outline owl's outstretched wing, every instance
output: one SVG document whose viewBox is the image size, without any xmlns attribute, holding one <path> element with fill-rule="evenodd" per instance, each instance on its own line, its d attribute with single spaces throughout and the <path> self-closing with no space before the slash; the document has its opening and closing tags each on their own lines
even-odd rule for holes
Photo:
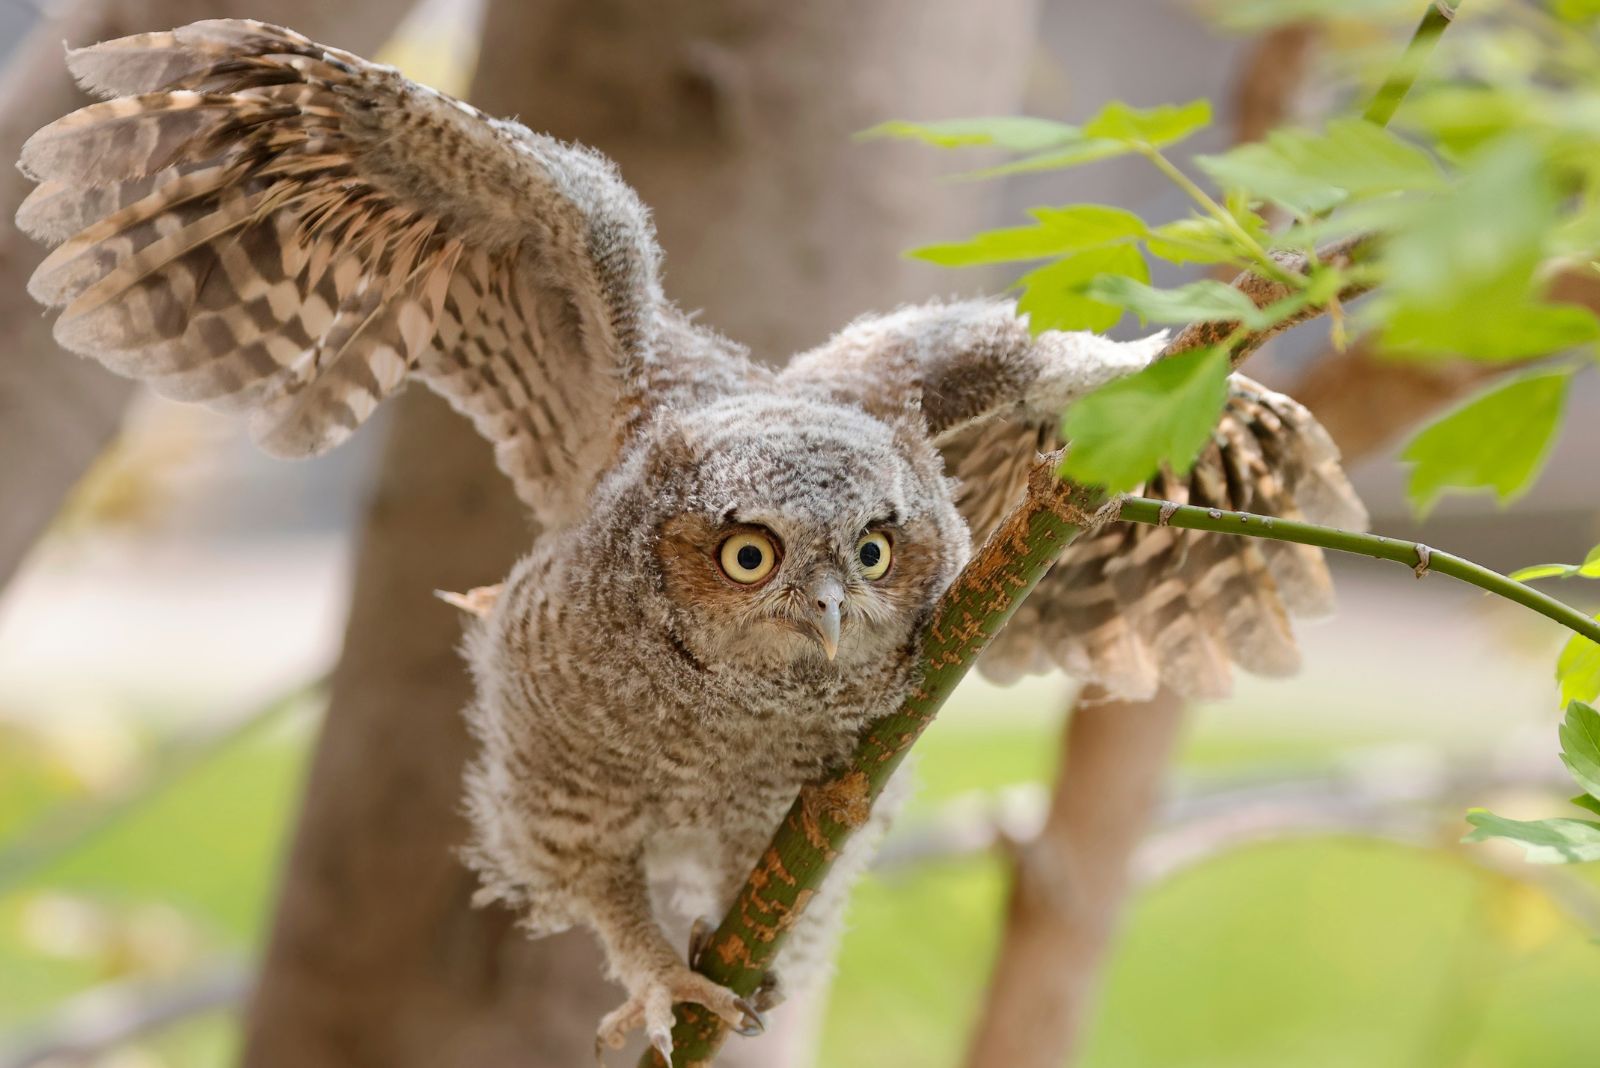
<svg viewBox="0 0 1600 1068">
<path fill-rule="evenodd" d="M 1322 615 L 1332 609 L 1332 587 L 1320 549 L 1162 527 L 1112 523 L 1073 542 L 983 656 L 980 669 L 998 680 L 1057 667 L 1123 698 L 1148 697 L 1160 684 L 1193 698 L 1223 696 L 1231 687 L 1231 665 L 1268 676 L 1290 673 L 1300 662 L 1288 617 Z M 1034 339 L 1009 302 L 986 301 L 917 307 L 857 322 L 824 346 L 799 358 L 789 371 L 888 415 L 915 404 L 957 483 L 957 504 L 980 542 L 1021 498 L 1036 455 L 1059 447 L 1059 416 L 1078 396 L 1146 365 L 1163 346 L 1163 337 L 1122 344 L 1088 334 L 1045 333 Z M 1187 477 L 1164 472 L 1141 490 L 1145 495 L 1197 505 L 1250 511 L 1353 528 L 1365 527 L 1366 513 L 1343 475 L 1335 445 L 1302 405 L 1236 375 L 1214 436 Z"/>
<path fill-rule="evenodd" d="M 410 376 L 441 393 L 493 443 L 499 464 L 543 522 L 560 523 L 570 516 L 649 395 L 649 379 L 663 355 L 662 333 L 683 328 L 659 290 L 657 243 L 645 208 L 604 157 L 498 120 L 372 63 L 281 28 L 252 21 L 218 20 L 115 40 L 70 52 L 67 63 L 84 87 L 107 98 L 36 132 L 24 147 L 20 167 L 40 183 L 17 213 L 20 228 L 58 246 L 32 276 L 30 293 L 61 311 L 54 332 L 62 345 L 150 383 L 159 393 L 247 412 L 253 437 L 274 455 L 296 457 L 320 453 L 340 442 Z"/>
</svg>

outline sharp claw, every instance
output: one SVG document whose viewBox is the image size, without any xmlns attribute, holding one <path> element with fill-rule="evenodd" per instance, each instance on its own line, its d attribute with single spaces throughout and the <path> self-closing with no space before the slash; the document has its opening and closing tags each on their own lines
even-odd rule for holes
<svg viewBox="0 0 1600 1068">
<path fill-rule="evenodd" d="M 715 928 L 705 916 L 697 916 L 692 923 L 689 935 L 688 950 L 688 964 L 691 969 L 696 969 L 700 958 Z"/>
<path fill-rule="evenodd" d="M 768 972 L 750 998 L 751 1002 L 763 1013 L 775 1008 L 786 1000 L 786 992 L 776 973 Z"/>
<path fill-rule="evenodd" d="M 606 1045 L 603 1037 L 597 1035 L 595 1041 L 595 1060 L 598 1068 L 606 1068 L 605 1054 L 606 1050 Z"/>
<path fill-rule="evenodd" d="M 653 1029 L 649 1033 L 650 1044 L 660 1056 L 665 1065 L 670 1066 L 672 1062 L 674 1049 L 669 1030 Z"/>
<path fill-rule="evenodd" d="M 746 1037 L 752 1037 L 764 1033 L 766 1026 L 765 1018 L 747 998 L 740 997 L 735 999 L 734 1004 L 744 1015 L 744 1019 L 740 1026 L 735 1028 L 736 1033 Z"/>
</svg>

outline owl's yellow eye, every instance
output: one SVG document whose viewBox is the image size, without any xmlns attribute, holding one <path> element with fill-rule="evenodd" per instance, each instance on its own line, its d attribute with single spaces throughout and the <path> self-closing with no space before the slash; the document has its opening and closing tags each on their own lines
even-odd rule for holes
<svg viewBox="0 0 1600 1068">
<path fill-rule="evenodd" d="M 723 542 L 719 552 L 719 562 L 724 573 L 735 582 L 748 585 L 758 583 L 767 577 L 775 567 L 778 557 L 777 549 L 772 539 L 757 531 L 744 531 L 733 535 Z"/>
<path fill-rule="evenodd" d="M 884 576 L 889 570 L 892 557 L 891 543 L 888 537 L 880 532 L 870 532 L 862 537 L 856 548 L 856 556 L 864 577 L 869 580 L 875 580 Z"/>
</svg>

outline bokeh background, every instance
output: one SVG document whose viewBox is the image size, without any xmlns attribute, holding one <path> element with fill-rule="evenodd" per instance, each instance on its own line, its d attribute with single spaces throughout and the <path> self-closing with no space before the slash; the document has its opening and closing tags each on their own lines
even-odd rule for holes
<svg viewBox="0 0 1600 1068">
<path fill-rule="evenodd" d="M 348 610 L 359 528 L 389 419 L 332 456 L 299 465 L 263 459 L 223 417 L 139 397 L 114 445 L 93 468 L 0 597 L 0 1066 L 89 1064 L 106 1068 L 206 1068 L 238 1057 L 241 1010 L 259 957 Z M 1436 577 L 1420 583 L 1384 564 L 1337 561 L 1341 615 L 1303 630 L 1306 670 L 1292 681 L 1242 680 L 1234 699 L 1192 710 L 1159 824 L 1136 858 L 1136 888 L 1077 1062 L 1089 1066 L 1571 1066 L 1600 1063 L 1600 1036 L 1586 1011 L 1600 1002 L 1600 885 L 1584 870 L 1532 868 L 1490 846 L 1459 846 L 1466 806 L 1486 803 L 1511 816 L 1548 814 L 1563 795 L 1551 666 L 1562 636 L 1550 624 Z M 1025 838 L 1041 819 L 1072 683 L 1050 677 L 1003 689 L 970 679 L 919 745 L 919 792 L 854 903 L 836 979 L 797 1058 L 832 1067 L 959 1064 L 1003 918 L 1008 838 Z M 1020 111 L 1072 120 L 1116 96 L 1143 105 L 1210 96 L 1220 117 L 1196 151 L 1228 143 L 1257 41 L 1189 4 L 1151 0 L 1096 5 L 1049 0 L 996 8 L 994 17 L 1019 21 L 1004 72 L 984 67 L 998 52 L 944 55 L 938 109 L 864 119 L 950 117 L 1014 82 Z M 1600 404 L 1591 376 L 1576 386 L 1567 430 L 1540 485 L 1509 514 L 1477 498 L 1448 502 L 1424 527 L 1423 538 L 1501 568 L 1578 557 L 1600 537 L 1594 509 Z M 972 191 L 936 182 L 925 152 L 849 142 L 845 127 L 820 130 L 850 167 L 904 172 L 921 190 L 903 245 L 954 237 L 1034 204 L 1098 199 L 1162 219 L 1182 211 L 1179 195 L 1132 161 Z M 418 79 L 466 93 L 483 15 L 471 0 L 428 0 L 400 29 L 384 56 Z M 763 337 L 819 341 L 849 313 L 912 296 L 995 291 L 1005 279 L 908 268 L 884 247 L 857 270 L 897 281 L 817 301 L 817 320 Z M 1380 530 L 1413 533 L 1392 442 L 1354 472 Z M 1314 328 L 1280 342 L 1260 373 L 1287 382 L 1327 347 Z M 1314 66 L 1284 84 L 1291 117 L 1333 107 Z M 872 75 L 871 55 L 847 56 L 846 87 L 790 82 L 791 113 Z M 0 0 L 0 52 L 16 44 L 48 14 L 19 0 Z M 797 231 L 832 226 L 823 190 L 784 221 Z M 691 69 L 715 90 L 728 58 L 710 47 Z M 723 273 L 733 305 L 741 287 L 776 286 L 775 275 Z M 1407 27 L 1378 20 L 1362 44 L 1399 43 Z M 671 267 L 693 226 L 664 224 Z M 876 36 L 880 47 L 923 48 L 911 32 Z M 742 18 L 781 19 L 777 5 L 750 4 Z M 824 242 L 812 249 L 814 275 L 832 271 Z M 528 100 L 521 118 L 540 127 L 540 101 Z M 12 449 L 0 465 L 29 465 L 35 457 Z M 591 26 L 574 49 L 604 47 Z M 416 612 L 449 612 L 419 599 Z"/>
</svg>

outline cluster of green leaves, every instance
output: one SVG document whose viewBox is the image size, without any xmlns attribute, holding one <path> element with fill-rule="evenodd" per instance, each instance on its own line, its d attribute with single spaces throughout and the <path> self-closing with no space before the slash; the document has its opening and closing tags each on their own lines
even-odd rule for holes
<svg viewBox="0 0 1600 1068">
<path fill-rule="evenodd" d="M 1205 101 L 1140 110 L 1115 101 L 1080 126 L 1029 117 L 884 124 L 867 135 L 906 138 L 941 147 L 1001 149 L 1014 159 L 967 175 L 976 178 L 1072 168 L 1119 156 L 1141 156 L 1189 196 L 1194 208 L 1183 217 L 1151 223 L 1123 207 L 1095 204 L 1035 207 L 1029 223 L 913 250 L 912 256 L 949 267 L 1030 263 L 1018 279 L 1019 307 L 1035 330 L 1111 330 L 1130 312 L 1146 324 L 1228 323 L 1222 342 L 1163 361 L 1082 399 L 1064 417 L 1068 477 L 1119 492 L 1133 490 L 1163 466 L 1185 472 L 1208 441 L 1224 403 L 1231 354 L 1250 333 L 1270 330 L 1310 307 L 1333 307 L 1336 345 L 1353 329 L 1394 360 L 1452 359 L 1531 368 L 1505 377 L 1415 434 L 1401 454 L 1411 469 L 1408 495 L 1421 516 L 1449 492 L 1491 492 L 1502 505 L 1525 493 L 1536 480 L 1559 433 L 1573 378 L 1593 364 L 1600 323 L 1594 309 L 1555 298 L 1555 281 L 1600 279 L 1600 0 L 1505 0 L 1468 10 L 1448 36 L 1449 12 L 1429 7 L 1398 65 L 1391 39 L 1379 64 L 1356 52 L 1346 58 L 1360 93 L 1373 99 L 1364 118 L 1340 115 L 1315 128 L 1279 128 L 1262 141 L 1195 158 L 1191 174 L 1165 151 L 1210 123 Z M 1556 671 L 1568 715 L 1561 733 L 1565 761 L 1586 791 L 1579 803 L 1600 814 L 1600 645 L 1575 634 L 1561 652 Z M 1420 15 L 1417 0 L 1246 0 L 1228 5 L 1222 19 L 1253 30 L 1309 19 L 1379 24 Z M 1518 839 L 1540 861 L 1600 859 L 1600 824 L 1582 820 L 1510 821 L 1478 810 L 1473 836 Z M 1210 278 L 1161 289 L 1151 285 L 1150 261 L 1253 272 L 1278 282 L 1282 298 L 1261 308 L 1239 290 Z M 1526 568 L 1512 578 L 1600 577 L 1600 546 L 1581 564 Z M 1356 240 L 1358 252 L 1340 265 L 1318 255 L 1331 242 Z M 1339 295 L 1369 289 L 1374 293 L 1345 313 Z"/>
<path fill-rule="evenodd" d="M 1468 842 L 1498 838 L 1508 839 L 1523 846 L 1528 860 L 1537 863 L 1568 863 L 1600 860 L 1600 823 L 1590 819 L 1552 818 L 1530 821 L 1521 821 L 1504 818 L 1482 809 L 1473 809 L 1466 818 L 1475 828 L 1467 837 Z M 1561 759 L 1582 791 L 1571 800 L 1592 815 L 1600 815 L 1600 715 L 1591 704 L 1572 699 L 1560 729 Z"/>
<path fill-rule="evenodd" d="M 1560 730 L 1563 761 L 1585 792 L 1573 802 L 1600 815 L 1600 727 L 1600 716 L 1592 706 L 1600 697 L 1600 645 L 1575 633 L 1565 644 L 1556 662 L 1556 677 L 1567 712 Z M 1475 829 L 1466 840 L 1479 841 L 1494 837 L 1512 839 L 1525 847 L 1530 861 L 1557 863 L 1600 860 L 1600 825 L 1590 821 L 1556 818 L 1528 821 L 1509 820 L 1478 808 L 1467 815 Z M 1519 581 L 1573 578 L 1600 579 L 1600 545 L 1596 545 L 1579 564 L 1538 564 L 1513 572 L 1510 577 Z"/>
<path fill-rule="evenodd" d="M 1210 123 L 1205 101 L 1140 110 L 1115 101 L 1079 126 L 1029 117 L 885 124 L 866 133 L 946 147 L 1002 149 L 1015 159 L 967 174 L 968 178 L 1068 169 L 1119 156 L 1142 156 L 1188 194 L 1194 206 L 1189 215 L 1153 223 L 1122 207 L 1098 204 L 1036 207 L 1027 223 L 913 250 L 912 256 L 953 268 L 1002 263 L 1034 264 L 1018 277 L 1019 307 L 1035 330 L 1111 330 L 1130 311 L 1146 324 L 1222 322 L 1236 329 L 1215 351 L 1332 299 L 1347 286 L 1377 286 L 1349 321 L 1395 359 L 1521 362 L 1590 347 L 1600 336 L 1600 320 L 1591 309 L 1551 299 L 1551 281 L 1563 272 L 1590 271 L 1600 240 L 1600 40 L 1590 0 L 1548 5 L 1512 0 L 1495 8 L 1466 12 L 1396 116 L 1397 131 L 1353 116 L 1333 118 L 1318 129 L 1280 128 L 1263 141 L 1193 158 L 1194 175 L 1170 160 L 1166 151 Z M 1184 471 L 1205 444 L 1223 401 L 1227 361 L 1204 353 L 1109 386 L 1067 413 L 1068 476 L 1122 492 L 1136 487 L 1163 465 Z M 1558 432 L 1569 381 L 1586 362 L 1571 360 L 1497 385 L 1418 434 L 1407 448 L 1413 502 L 1424 513 L 1447 491 L 1488 491 L 1508 502 L 1533 484 Z M 1360 7 L 1320 0 L 1252 0 L 1229 10 L 1254 28 L 1311 17 L 1417 18 L 1416 0 L 1380 0 Z M 1151 287 L 1150 261 L 1252 270 L 1280 281 L 1288 297 L 1260 310 L 1232 286 L 1210 279 L 1168 288 Z M 1356 265 L 1340 268 L 1316 258 L 1319 246 L 1356 235 L 1370 236 Z M 1305 274 L 1285 272 L 1273 256 L 1287 252 L 1310 258 Z M 1376 84 L 1376 66 L 1361 78 Z M 1395 66 L 1392 41 L 1384 63 Z"/>
</svg>

